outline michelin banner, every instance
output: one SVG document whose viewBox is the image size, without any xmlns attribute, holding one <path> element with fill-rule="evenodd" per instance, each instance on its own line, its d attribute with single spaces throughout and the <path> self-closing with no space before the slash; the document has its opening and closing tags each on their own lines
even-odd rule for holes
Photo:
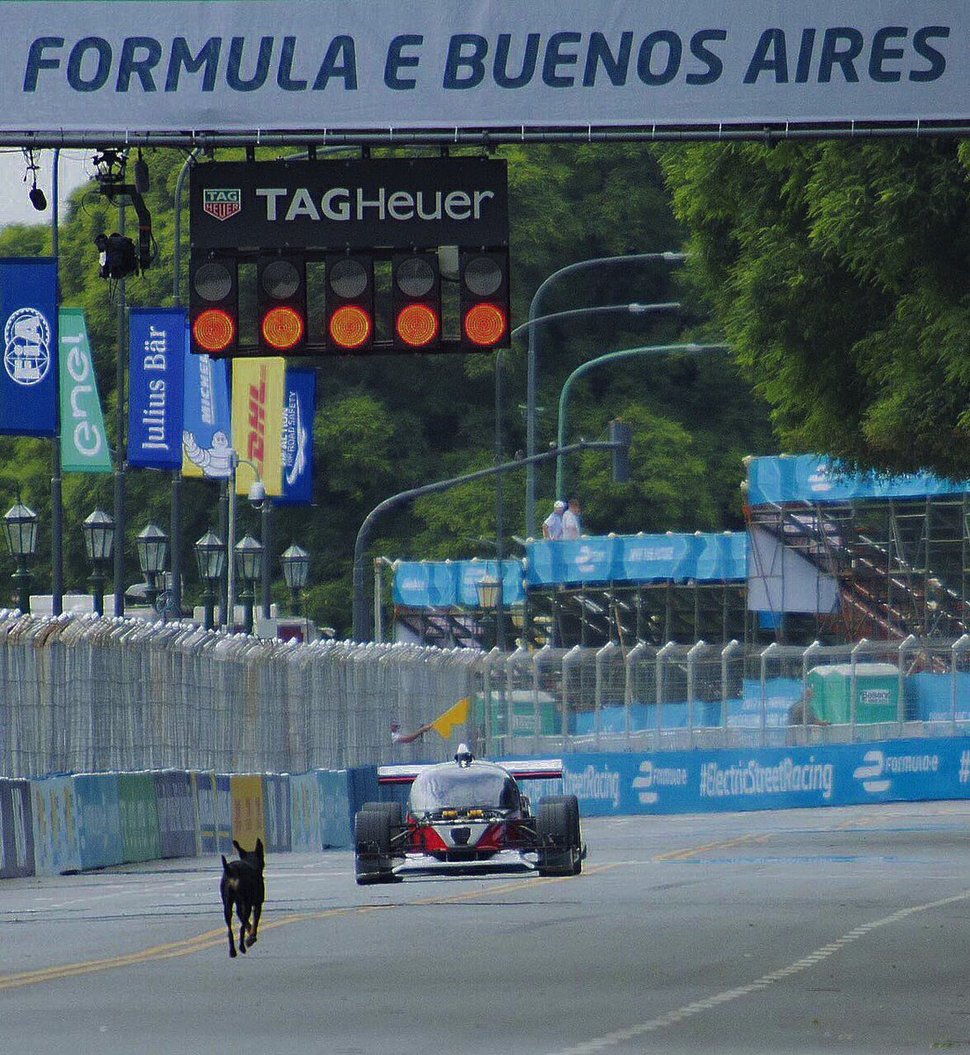
<svg viewBox="0 0 970 1055">
<path fill-rule="evenodd" d="M 310 18 L 302 0 L 184 3 L 161 0 L 97 0 L 51 3 L 6 0 L 3 5 L 6 51 L 0 71 L 0 130 L 67 131 L 334 129 L 661 126 L 868 121 L 962 121 L 970 117 L 970 7 L 962 0 L 923 0 L 915 6 L 893 0 L 806 0 L 796 3 L 712 3 L 707 0 L 645 5 L 637 0 L 478 0 L 436 6 L 423 0 L 349 0 L 325 6 L 326 17 Z"/>
<path fill-rule="evenodd" d="M 228 478 L 232 470 L 231 426 L 228 363 L 226 359 L 216 360 L 204 354 L 193 354 L 187 340 L 184 349 L 183 452 L 182 474 L 187 477 Z"/>
<path fill-rule="evenodd" d="M 647 754 L 572 754 L 564 757 L 563 793 L 578 795 L 582 815 L 592 816 L 655 813 L 715 812 L 853 805 L 890 801 L 911 801 L 970 798 L 970 737 L 946 739 L 897 740 L 843 745 L 740 750 L 662 752 Z"/>
</svg>

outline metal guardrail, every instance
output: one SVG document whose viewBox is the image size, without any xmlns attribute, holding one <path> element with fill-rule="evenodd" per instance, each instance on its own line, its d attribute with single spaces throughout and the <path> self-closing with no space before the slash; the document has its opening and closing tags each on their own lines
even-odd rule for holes
<svg viewBox="0 0 970 1055">
<path fill-rule="evenodd" d="M 862 641 L 848 646 L 679 645 L 525 650 L 484 653 L 469 649 L 444 650 L 413 645 L 321 641 L 306 645 L 202 630 L 197 626 L 81 616 L 43 618 L 0 611 L 0 777 L 37 777 L 56 772 L 99 772 L 170 768 L 244 772 L 284 772 L 446 758 L 454 748 L 432 732 L 412 743 L 392 743 L 391 722 L 415 731 L 467 697 L 471 702 L 468 723 L 451 738 L 471 740 L 480 753 L 495 756 L 573 751 L 626 751 L 803 744 L 970 733 L 970 636 L 955 640 Z M 824 667 L 834 667 L 849 700 L 848 709 L 827 724 L 817 724 L 805 696 Z M 882 674 L 878 689 L 869 687 L 877 668 Z"/>
</svg>

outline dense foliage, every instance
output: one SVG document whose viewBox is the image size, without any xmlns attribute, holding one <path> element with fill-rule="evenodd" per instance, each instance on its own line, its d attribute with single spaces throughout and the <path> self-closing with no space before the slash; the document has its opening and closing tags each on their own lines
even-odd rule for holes
<svg viewBox="0 0 970 1055">
<path fill-rule="evenodd" d="M 483 468 L 495 460 L 494 381 L 495 355 L 331 358 L 318 361 L 315 505 L 278 511 L 274 531 L 276 553 L 295 540 L 312 553 L 310 615 L 344 633 L 350 627 L 350 574 L 355 536 L 366 514 L 386 497 L 404 489 Z M 592 533 L 738 528 L 742 523 L 738 488 L 742 455 L 773 450 L 766 413 L 725 353 L 642 357 L 593 370 L 576 384 L 570 401 L 568 439 L 604 437 L 609 418 L 622 417 L 633 426 L 632 479 L 624 486 L 611 482 L 609 455 L 592 451 L 568 463 L 566 481 L 584 502 L 586 529 Z M 575 260 L 680 249 L 683 239 L 653 154 L 643 147 L 556 147 L 504 149 L 510 163 L 515 323 L 525 322 L 534 291 L 545 278 Z M 580 363 L 618 349 L 718 336 L 681 287 L 681 269 L 663 261 L 600 272 L 595 269 L 552 285 L 543 307 L 551 312 L 592 305 L 684 301 L 682 312 L 628 316 L 595 316 L 546 327 L 539 364 L 539 445 L 555 441 L 558 398 L 565 379 Z M 95 235 L 118 229 L 118 215 L 91 183 L 61 209 L 60 248 L 63 303 L 86 307 L 110 435 L 117 426 L 118 288 L 98 277 Z M 379 521 L 370 554 L 409 559 L 488 556 L 495 531 L 495 483 L 487 479 L 427 498 Z M 126 282 L 129 305 L 173 304 L 174 199 L 186 155 L 171 150 L 147 153 L 153 185 L 146 199 L 153 217 L 158 256 L 146 275 Z M 50 444 L 44 440 L 0 439 L 0 493 L 19 494 L 40 514 L 42 553 L 35 566 L 35 590 L 49 588 Z M 112 510 L 112 478 L 74 475 L 65 478 L 67 589 L 83 592 L 87 573 L 78 525 L 96 505 Z M 129 472 L 126 477 L 129 583 L 139 579 L 132 538 L 150 519 L 169 529 L 170 479 L 161 473 Z M 502 354 L 505 393 L 501 440 L 505 460 L 525 446 L 525 341 Z M 217 519 L 215 485 L 189 480 L 184 484 L 184 545 L 188 602 L 199 597 L 190 545 Z M 0 230 L 0 255 L 50 253 L 50 228 L 40 225 Z M 524 529 L 524 470 L 504 477 L 506 532 L 520 536 Z M 553 501 L 554 469 L 540 472 L 538 522 Z M 182 195 L 182 291 L 188 256 L 186 186 Z M 241 530 L 259 531 L 253 513 L 241 510 Z M 129 235 L 136 221 L 128 208 Z"/>
<path fill-rule="evenodd" d="M 691 275 L 757 391 L 771 405 L 774 424 L 786 450 L 829 452 L 857 465 L 895 471 L 931 470 L 959 479 L 970 476 L 970 293 L 970 221 L 967 143 L 912 140 L 686 146 L 662 150 L 662 162 L 672 190 L 676 215 L 690 229 Z"/>
</svg>

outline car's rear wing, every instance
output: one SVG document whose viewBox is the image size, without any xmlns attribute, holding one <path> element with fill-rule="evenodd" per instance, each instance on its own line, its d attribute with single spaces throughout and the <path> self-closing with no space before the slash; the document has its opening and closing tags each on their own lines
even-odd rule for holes
<svg viewBox="0 0 970 1055">
<path fill-rule="evenodd" d="M 562 759 L 541 759 L 539 760 L 521 760 L 510 762 L 494 762 L 504 769 L 518 781 L 534 779 L 550 779 L 561 778 L 563 774 Z M 435 764 L 403 764 L 378 767 L 378 784 L 411 784 L 422 771 L 433 768 Z"/>
</svg>

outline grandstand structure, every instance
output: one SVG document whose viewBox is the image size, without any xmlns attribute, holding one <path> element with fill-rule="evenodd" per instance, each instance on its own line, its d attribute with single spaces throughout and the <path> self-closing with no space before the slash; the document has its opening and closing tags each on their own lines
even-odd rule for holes
<svg viewBox="0 0 970 1055">
<path fill-rule="evenodd" d="M 747 459 L 747 519 L 749 539 L 749 608 L 768 614 L 781 639 L 797 643 L 815 639 L 835 643 L 862 639 L 901 640 L 911 636 L 955 640 L 970 630 L 970 482 L 950 482 L 924 473 L 893 477 L 845 471 L 826 457 L 800 455 Z"/>
<path fill-rule="evenodd" d="M 825 456 L 797 455 L 746 459 L 746 532 L 649 534 L 596 536 L 566 541 L 527 540 L 522 559 L 503 561 L 505 639 L 532 647 L 616 644 L 623 646 L 730 642 L 837 645 L 862 640 L 902 641 L 910 637 L 951 642 L 970 632 L 970 483 L 945 481 L 926 473 L 892 477 L 844 471 Z M 394 574 L 389 592 L 378 579 L 376 595 L 388 594 L 385 637 L 447 647 L 489 648 L 495 642 L 496 609 L 484 603 L 478 584 L 499 574 L 495 561 L 389 562 Z"/>
</svg>

